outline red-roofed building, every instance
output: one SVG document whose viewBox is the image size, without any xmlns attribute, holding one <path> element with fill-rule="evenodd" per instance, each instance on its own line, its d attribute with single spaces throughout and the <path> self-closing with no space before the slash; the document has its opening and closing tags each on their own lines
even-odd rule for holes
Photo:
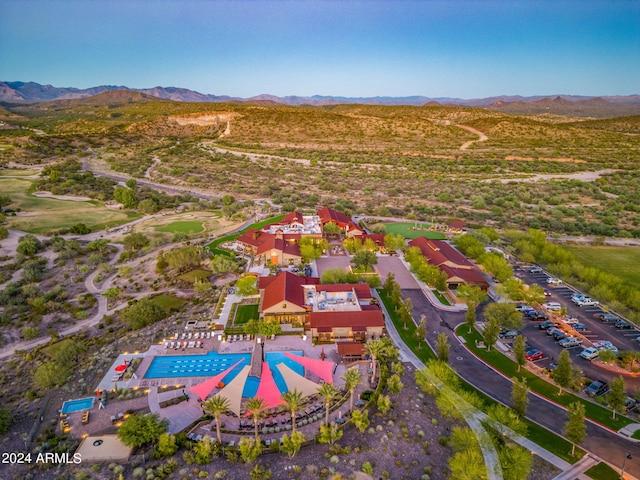
<svg viewBox="0 0 640 480">
<path fill-rule="evenodd" d="M 445 241 L 439 240 L 431 240 L 421 236 L 414 239 L 409 242 L 409 246 L 419 248 L 429 264 L 436 266 L 447 274 L 447 286 L 451 289 L 456 289 L 459 285 L 464 284 L 478 287 L 484 290 L 489 289 L 489 284 L 477 268 L 461 253 Z"/>
<path fill-rule="evenodd" d="M 351 311 L 347 312 L 333 311 L 310 312 L 305 329 L 310 333 L 311 337 L 323 342 L 333 342 L 337 340 L 358 341 L 364 342 L 370 339 L 380 338 L 383 334 L 385 325 L 382 313 L 379 309 L 371 310 Z"/>
<path fill-rule="evenodd" d="M 332 209 L 328 207 L 324 207 L 317 212 L 320 221 L 323 226 L 329 223 L 333 223 L 342 229 L 347 237 L 360 236 L 366 232 L 361 228 L 349 217 L 343 213 Z"/>
<path fill-rule="evenodd" d="M 258 281 L 258 288 L 260 292 L 260 297 L 259 310 L 264 319 L 275 319 L 280 323 L 287 323 L 305 325 L 307 314 L 310 310 L 310 307 L 306 305 L 303 285 L 318 283 L 318 278 L 305 277 L 301 277 L 287 271 L 284 271 L 276 276 L 260 277 Z"/>
<path fill-rule="evenodd" d="M 274 265 L 288 265 L 300 263 L 302 259 L 299 246 L 300 235 L 292 234 L 284 234 L 280 232 L 273 234 L 253 229 L 249 230 L 235 240 L 243 246 L 244 252 L 249 253 L 256 257 L 261 257 L 266 263 L 270 263 Z"/>
</svg>

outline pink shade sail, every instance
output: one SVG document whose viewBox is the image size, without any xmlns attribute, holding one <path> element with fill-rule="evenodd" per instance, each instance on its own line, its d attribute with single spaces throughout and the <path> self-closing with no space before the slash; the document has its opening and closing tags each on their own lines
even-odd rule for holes
<svg viewBox="0 0 640 480">
<path fill-rule="evenodd" d="M 333 384 L 333 374 L 332 374 L 335 363 L 326 361 L 313 359 L 285 352 L 286 357 L 298 363 L 316 375 L 325 382 L 328 383 Z"/>
<path fill-rule="evenodd" d="M 262 367 L 262 373 L 259 385 L 257 390 L 255 396 L 263 399 L 267 404 L 267 408 L 274 408 L 283 404 L 281 393 L 273 378 L 273 375 L 267 362 L 263 362 Z"/>
<path fill-rule="evenodd" d="M 205 381 L 193 386 L 187 389 L 191 391 L 197 395 L 201 400 L 205 400 L 214 388 L 237 366 L 245 360 L 241 359 L 233 365 L 224 371 L 209 379 Z"/>
<path fill-rule="evenodd" d="M 117 372 L 122 372 L 126 370 L 127 369 L 127 365 L 123 364 L 116 366 L 114 370 Z"/>
</svg>

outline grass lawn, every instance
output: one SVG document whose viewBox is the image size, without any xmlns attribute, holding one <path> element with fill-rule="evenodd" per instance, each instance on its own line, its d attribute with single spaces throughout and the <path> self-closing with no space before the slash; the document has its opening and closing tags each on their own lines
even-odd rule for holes
<svg viewBox="0 0 640 480">
<path fill-rule="evenodd" d="M 45 233 L 49 231 L 70 227 L 78 223 L 83 223 L 92 230 L 96 230 L 110 226 L 121 224 L 140 217 L 137 212 L 115 211 L 110 210 L 98 201 L 72 201 L 33 196 L 28 192 L 34 183 L 28 180 L 9 178 L 0 178 L 0 192 L 10 197 L 13 202 L 9 208 L 18 209 L 28 214 L 23 216 L 8 216 L 7 221 L 10 228 L 26 231 L 32 233 Z"/>
<path fill-rule="evenodd" d="M 50 357 L 53 358 L 57 352 L 65 348 L 71 344 L 75 342 L 70 339 L 65 339 L 60 341 L 42 348 L 41 351 Z"/>
<path fill-rule="evenodd" d="M 162 294 L 153 298 L 152 301 L 154 302 L 162 308 L 167 312 L 169 312 L 174 309 L 178 308 L 186 303 L 185 301 L 175 297 L 166 294 Z"/>
<path fill-rule="evenodd" d="M 234 325 L 241 325 L 245 324 L 250 320 L 258 320 L 259 317 L 258 304 L 243 304 L 237 306 L 236 313 L 234 321 Z"/>
<path fill-rule="evenodd" d="M 637 265 L 640 265 L 640 248 L 636 247 L 587 246 L 566 246 L 565 248 L 573 253 L 576 258 L 587 267 L 595 267 L 603 271 L 617 276 L 623 279 L 627 283 L 637 289 L 640 289 L 640 270 Z"/>
<path fill-rule="evenodd" d="M 601 462 L 585 471 L 585 473 L 587 476 L 596 480 L 619 480 L 620 476 L 615 470 L 608 465 L 603 462 Z"/>
<path fill-rule="evenodd" d="M 523 368 L 518 373 L 516 363 L 495 348 L 488 352 L 483 348 L 477 348 L 475 342 L 483 340 L 482 336 L 474 329 L 468 334 L 468 328 L 465 324 L 458 328 L 456 333 L 465 339 L 469 348 L 478 356 L 498 370 L 510 377 L 525 377 L 530 389 L 555 402 L 566 407 L 571 403 L 578 401 L 585 405 L 587 419 L 588 418 L 616 430 L 634 422 L 629 418 L 616 414 L 616 420 L 612 420 L 612 412 L 608 409 L 565 391 L 562 395 L 558 395 L 558 387 L 537 376 Z"/>
<path fill-rule="evenodd" d="M 416 223 L 388 223 L 384 224 L 386 229 L 386 233 L 399 234 L 408 239 L 412 239 L 423 236 L 429 239 L 440 240 L 447 238 L 442 232 L 430 231 L 429 229 L 429 225 Z M 418 230 L 413 230 L 417 226 Z"/>
<path fill-rule="evenodd" d="M 432 291 L 437 298 L 443 305 L 450 306 L 451 304 L 445 296 L 439 291 L 435 289 L 432 290 Z"/>
<path fill-rule="evenodd" d="M 198 233 L 203 232 L 204 228 L 201 222 L 195 221 L 178 221 L 162 226 L 156 227 L 156 231 L 171 233 Z"/>
<path fill-rule="evenodd" d="M 267 225 L 272 223 L 276 223 L 280 221 L 284 218 L 284 215 L 280 215 L 278 216 L 269 218 L 261 222 L 258 222 L 251 225 L 237 233 L 218 238 L 208 245 L 207 246 L 211 252 L 215 255 L 221 255 L 234 256 L 234 254 L 230 251 L 218 248 L 218 246 L 224 243 L 229 242 L 234 240 L 251 228 L 260 229 Z"/>
<path fill-rule="evenodd" d="M 37 174 L 38 172 L 37 170 L 15 169 L 0 169 L 0 177 L 5 176 L 28 176 Z M 2 148 L 2 145 L 0 145 L 0 148 Z"/>
<path fill-rule="evenodd" d="M 179 279 L 192 283 L 194 283 L 199 280 L 205 279 L 211 276 L 212 272 L 207 270 L 199 269 L 195 269 L 178 276 Z"/>
</svg>

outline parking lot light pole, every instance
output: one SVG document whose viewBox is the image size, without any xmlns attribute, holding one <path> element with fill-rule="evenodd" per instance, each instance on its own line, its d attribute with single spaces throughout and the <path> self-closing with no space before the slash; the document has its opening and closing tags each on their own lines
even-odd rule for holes
<svg viewBox="0 0 640 480">
<path fill-rule="evenodd" d="M 625 459 L 624 457 L 623 462 L 620 479 L 623 480 L 624 480 L 624 475 L 626 463 L 627 458 L 628 459 L 632 459 L 632 458 L 631 454 L 627 452 L 625 455 Z"/>
</svg>

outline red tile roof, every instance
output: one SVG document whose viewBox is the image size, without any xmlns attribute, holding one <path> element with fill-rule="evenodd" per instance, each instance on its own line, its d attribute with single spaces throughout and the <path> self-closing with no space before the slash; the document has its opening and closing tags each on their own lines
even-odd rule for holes
<svg viewBox="0 0 640 480">
<path fill-rule="evenodd" d="M 419 248 L 430 264 L 438 266 L 442 265 L 444 263 L 449 262 L 463 268 L 474 268 L 473 264 L 462 254 L 445 241 L 439 240 L 430 240 L 420 236 L 410 241 L 408 246 L 415 246 Z"/>
<path fill-rule="evenodd" d="M 260 277 L 258 281 L 258 286 L 259 290 L 264 290 L 262 302 L 262 310 L 266 309 L 283 301 L 286 301 L 303 308 L 305 303 L 303 285 L 316 284 L 319 279 L 312 277 L 306 277 L 298 276 L 287 271 L 284 271 L 276 276 Z"/>
<path fill-rule="evenodd" d="M 375 310 L 354 311 L 344 312 L 312 312 L 309 316 L 309 328 L 325 328 L 348 327 L 384 327 L 384 319 L 380 310 Z"/>
<path fill-rule="evenodd" d="M 320 221 L 323 225 L 330 222 L 334 222 L 339 226 L 343 228 L 349 224 L 349 223 L 353 223 L 351 218 L 347 216 L 343 213 L 332 209 L 328 207 L 325 207 L 316 212 L 320 219 Z"/>
<path fill-rule="evenodd" d="M 304 224 L 303 215 L 298 212 L 294 211 L 293 211 L 289 213 L 283 218 L 283 219 L 281 223 L 282 224 L 288 225 L 293 223 Z"/>
<path fill-rule="evenodd" d="M 237 241 L 251 246 L 256 248 L 256 254 L 260 255 L 273 249 L 279 250 L 293 256 L 301 257 L 299 246 L 297 242 L 301 236 L 298 234 L 288 234 L 277 236 L 279 235 L 272 234 L 254 229 L 250 229 L 236 239 Z"/>
<path fill-rule="evenodd" d="M 458 277 L 466 283 L 471 284 L 483 285 L 488 286 L 488 283 L 479 271 L 475 269 L 452 268 L 446 265 L 441 265 L 439 268 L 447 274 L 448 279 Z"/>
<path fill-rule="evenodd" d="M 363 234 L 360 238 L 363 243 L 366 239 L 370 239 L 379 247 L 384 247 L 385 245 L 384 239 L 386 235 L 384 234 Z"/>
<path fill-rule="evenodd" d="M 339 356 L 363 356 L 365 349 L 365 344 L 358 342 L 351 342 L 345 341 L 343 342 L 336 342 L 338 352 Z"/>
</svg>

